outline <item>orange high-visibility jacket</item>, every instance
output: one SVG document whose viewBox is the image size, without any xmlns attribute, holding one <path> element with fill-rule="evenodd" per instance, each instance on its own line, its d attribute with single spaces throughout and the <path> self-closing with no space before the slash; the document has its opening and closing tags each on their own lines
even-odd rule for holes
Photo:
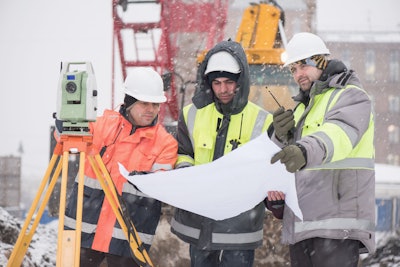
<svg viewBox="0 0 400 267">
<path fill-rule="evenodd" d="M 147 127 L 138 128 L 132 133 L 132 124 L 116 111 L 106 110 L 103 115 L 90 125 L 90 130 L 93 135 L 93 152 L 98 154 L 102 150 L 102 158 L 118 191 L 123 197 L 128 207 L 130 217 L 143 243 L 150 246 L 159 220 L 161 209 L 161 203 L 154 199 L 150 198 L 139 191 L 120 174 L 118 164 L 119 162 L 129 171 L 137 171 L 152 172 L 172 169 L 177 159 L 177 143 L 173 136 L 168 133 L 161 124 Z M 84 200 L 83 209 L 81 246 L 104 252 L 119 255 L 130 256 L 130 248 L 107 199 L 104 200 L 104 193 L 88 160 L 85 165 Z M 66 210 L 65 227 L 75 229 L 77 185 L 75 181 Z"/>
</svg>

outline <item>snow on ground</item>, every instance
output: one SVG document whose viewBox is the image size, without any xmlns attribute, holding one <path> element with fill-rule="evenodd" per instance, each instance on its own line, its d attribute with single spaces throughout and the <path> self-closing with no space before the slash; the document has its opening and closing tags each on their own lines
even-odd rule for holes
<svg viewBox="0 0 400 267">
<path fill-rule="evenodd" d="M 30 266 L 39 267 L 51 267 L 56 265 L 55 254 L 56 256 L 57 242 L 57 223 L 49 223 L 51 224 L 43 225 L 39 224 L 32 237 L 30 245 L 21 266 L 26 267 Z M 13 247 L 17 240 L 19 234 L 24 222 L 15 218 L 9 214 L 4 209 L 0 208 L 0 266 L 6 266 L 9 258 L 13 250 Z"/>
<path fill-rule="evenodd" d="M 156 237 L 153 245 L 149 253 L 155 267 L 181 267 L 190 266 L 188 251 L 188 245 L 178 239 L 170 233 L 170 226 L 168 222 L 170 218 L 170 214 L 163 217 L 157 230 Z M 47 224 L 38 226 L 32 238 L 32 241 L 21 266 L 24 267 L 48 267 L 56 265 L 57 239 L 58 219 Z M 374 255 L 362 256 L 362 262 L 359 266 L 366 267 L 391 267 L 400 266 L 400 241 L 399 236 L 395 233 L 389 233 L 377 232 L 377 251 Z M 264 229 L 265 235 L 263 246 L 256 251 L 256 258 L 254 267 L 268 267 L 289 266 L 285 249 L 280 251 L 278 244 L 274 244 L 279 237 L 279 233 L 276 229 L 280 227 L 279 222 L 269 219 L 267 217 Z M 15 218 L 0 207 L 0 266 L 6 266 L 14 245 L 24 222 Z"/>
</svg>

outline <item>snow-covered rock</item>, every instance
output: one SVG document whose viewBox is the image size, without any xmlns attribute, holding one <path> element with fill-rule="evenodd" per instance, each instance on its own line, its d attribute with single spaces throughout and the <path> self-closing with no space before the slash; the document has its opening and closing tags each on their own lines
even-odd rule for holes
<svg viewBox="0 0 400 267">
<path fill-rule="evenodd" d="M 189 246 L 180 240 L 170 232 L 170 226 L 169 222 L 172 215 L 172 209 L 166 208 L 160 222 L 153 245 L 149 253 L 151 259 L 155 267 L 183 267 L 190 266 L 189 251 Z M 34 234 L 28 250 L 23 260 L 22 267 L 45 267 L 56 266 L 57 240 L 58 219 L 48 224 L 39 225 Z M 262 246 L 256 250 L 254 267 L 279 267 L 290 266 L 287 246 L 280 244 L 281 225 L 281 221 L 274 219 L 270 213 L 268 213 L 264 222 L 264 241 Z M 389 234 L 385 235 L 378 235 L 378 247 L 375 255 L 364 256 L 361 261 L 360 266 L 367 267 L 381 267 L 379 266 L 391 267 L 400 266 L 400 240 L 397 234 Z M 0 207 L 0 266 L 6 266 L 24 221 L 17 219 Z"/>
<path fill-rule="evenodd" d="M 51 267 L 56 265 L 57 237 L 57 224 L 51 223 L 52 224 L 42 225 L 39 224 L 32 238 L 30 245 L 22 263 L 21 267 Z M 13 250 L 14 245 L 16 242 L 19 234 L 24 223 L 24 221 L 19 220 L 12 216 L 6 211 L 0 207 L 0 266 L 6 266 L 9 258 Z"/>
</svg>

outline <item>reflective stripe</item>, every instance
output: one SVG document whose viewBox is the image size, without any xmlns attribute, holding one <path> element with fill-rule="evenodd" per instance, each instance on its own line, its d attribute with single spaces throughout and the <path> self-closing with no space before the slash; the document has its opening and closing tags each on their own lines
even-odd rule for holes
<svg viewBox="0 0 400 267">
<path fill-rule="evenodd" d="M 149 196 L 137 190 L 131 185 L 128 183 L 124 183 L 123 185 L 122 192 L 127 193 L 141 197 L 145 197 L 150 198 Z M 103 190 L 99 181 L 96 179 L 91 178 L 87 176 L 85 176 L 84 179 L 84 185 L 90 188 L 98 190 Z M 77 182 L 77 179 L 74 181 Z"/>
<path fill-rule="evenodd" d="M 349 141 L 348 146 L 343 142 L 342 147 L 348 147 L 349 151 L 353 149 L 358 141 L 358 137 L 356 132 L 351 127 L 344 123 L 338 122 L 330 122 L 325 124 L 325 126 L 330 126 L 329 129 L 325 129 L 325 132 L 319 131 L 309 134 L 316 137 L 317 137 L 324 143 L 326 150 L 326 157 L 325 162 L 329 162 L 333 160 L 335 152 L 334 147 L 335 149 L 334 141 L 333 139 L 339 135 L 343 135 L 343 138 L 348 138 Z M 350 143 L 351 145 L 353 147 L 350 147 Z"/>
<path fill-rule="evenodd" d="M 240 244 L 250 243 L 254 243 L 259 241 L 262 240 L 263 236 L 263 229 L 250 233 L 213 233 L 212 236 L 212 242 L 215 243 L 231 244 L 235 244 L 242 243 Z"/>
<path fill-rule="evenodd" d="M 337 101 L 338 97 L 345 91 L 341 89 L 334 89 L 330 95 L 329 99 L 326 105 L 325 113 L 323 114 L 327 114 L 327 113 Z"/>
<path fill-rule="evenodd" d="M 141 232 L 137 232 L 138 235 L 140 239 L 143 243 L 151 245 L 153 241 L 154 237 L 154 235 L 146 234 Z M 118 239 L 123 240 L 127 240 L 124 233 L 122 229 L 113 227 L 113 230 L 112 237 Z"/>
<path fill-rule="evenodd" d="M 94 179 L 89 177 L 85 175 L 84 178 L 84 185 L 88 187 L 93 189 L 102 190 L 102 188 L 100 184 L 97 179 Z M 76 183 L 80 182 L 78 180 L 78 175 L 75 180 Z"/>
<path fill-rule="evenodd" d="M 254 243 L 262 240 L 263 236 L 263 229 L 258 230 L 258 231 L 250 233 L 212 233 L 212 243 L 229 244 L 239 244 Z M 175 231 L 180 233 L 184 235 L 195 239 L 199 239 L 200 234 L 200 230 L 180 223 L 173 218 L 172 218 L 171 222 L 171 226 Z"/>
<path fill-rule="evenodd" d="M 177 164 L 176 164 L 175 168 L 177 169 L 181 168 L 190 167 L 194 165 L 188 162 L 182 161 L 184 162 L 181 162 Z"/>
<path fill-rule="evenodd" d="M 358 133 L 354 129 L 354 128 L 343 122 L 339 120 L 335 121 L 329 121 L 328 123 L 329 127 L 327 129 L 325 134 L 320 132 L 308 133 L 305 134 L 308 135 L 318 136 L 322 141 L 326 147 L 326 157 L 324 161 L 327 162 L 335 161 L 339 158 L 343 158 L 343 155 L 338 155 L 339 151 L 334 152 L 334 147 L 341 146 L 347 148 L 341 152 L 355 150 L 359 144 L 363 145 L 362 141 L 367 134 L 369 130 L 366 131 L 360 139 Z M 314 111 L 314 114 L 328 114 L 331 109 L 335 106 L 338 100 L 341 96 L 346 90 L 344 89 L 354 89 L 359 90 L 365 93 L 365 90 L 353 85 L 348 85 L 345 88 L 341 89 L 330 88 L 332 89 L 320 97 L 320 107 L 316 107 Z M 340 135 L 343 135 L 342 138 L 347 137 L 349 143 L 345 143 L 343 138 L 341 143 L 336 143 L 338 142 L 337 138 L 341 139 Z M 322 123 L 327 123 L 324 115 Z M 323 113 L 322 112 L 323 105 L 325 105 L 325 112 Z M 329 100 L 325 101 L 326 96 L 329 96 Z M 311 115 L 308 113 L 307 118 Z M 338 127 L 339 129 L 334 128 Z M 317 98 L 318 96 L 314 97 Z"/>
<path fill-rule="evenodd" d="M 334 153 L 334 147 L 333 143 L 331 139 L 325 132 L 319 131 L 320 132 L 311 133 L 313 134 L 311 135 L 316 137 L 323 142 L 326 150 L 326 157 L 324 160 L 324 162 L 329 162 L 332 160 Z"/>
<path fill-rule="evenodd" d="M 82 232 L 86 233 L 87 234 L 94 234 L 96 230 L 97 226 L 96 224 L 91 224 L 84 222 L 81 223 L 82 227 Z M 154 235 L 146 234 L 141 232 L 137 232 L 140 239 L 143 243 L 151 245 L 153 241 L 154 237 Z M 114 227 L 113 230 L 112 237 L 118 239 L 123 240 L 127 240 L 124 233 L 122 229 Z M 64 225 L 70 228 L 75 229 L 76 229 L 76 220 L 65 215 L 64 220 Z"/>
<path fill-rule="evenodd" d="M 261 135 L 266 119 L 268 115 L 268 113 L 262 110 L 260 110 L 257 115 L 257 116 L 253 129 L 252 133 L 250 138 L 251 140 Z"/>
<path fill-rule="evenodd" d="M 338 125 L 347 135 L 351 142 L 353 146 L 353 147 L 357 144 L 358 138 L 358 134 L 353 130 L 355 129 L 349 126 L 349 125 L 339 121 L 335 121 L 334 125 L 335 124 Z"/>
<path fill-rule="evenodd" d="M 151 169 L 151 172 L 163 170 L 169 170 L 173 169 L 173 166 L 170 164 L 166 164 L 154 163 Z"/>
<path fill-rule="evenodd" d="M 123 185 L 122 192 L 125 193 L 129 193 L 129 194 L 141 197 L 151 198 L 149 196 L 135 189 L 136 188 L 129 183 L 124 183 Z"/>
<path fill-rule="evenodd" d="M 200 230 L 192 227 L 190 227 L 180 223 L 173 218 L 172 217 L 171 223 L 171 227 L 176 231 L 185 235 L 186 236 L 196 239 L 198 239 L 200 235 Z"/>
<path fill-rule="evenodd" d="M 367 169 L 374 170 L 374 159 L 366 158 L 348 158 L 339 161 L 333 162 L 328 163 L 312 167 L 313 168 L 306 168 L 306 170 L 310 170 L 331 169 Z"/>
<path fill-rule="evenodd" d="M 85 222 L 82 221 L 82 232 L 89 234 L 95 233 L 97 226 L 96 224 L 92 224 Z M 64 225 L 70 228 L 75 229 L 76 229 L 76 220 L 73 218 L 66 216 L 64 216 Z"/>
<path fill-rule="evenodd" d="M 374 231 L 375 227 L 374 223 L 368 220 L 364 220 L 351 218 L 331 218 L 333 219 L 320 220 L 316 221 L 312 221 L 296 222 L 295 225 L 295 233 L 299 233 L 305 231 L 324 229 L 332 230 L 341 229 L 345 230 L 348 229 L 360 229 L 368 231 Z"/>
<path fill-rule="evenodd" d="M 190 167 L 194 165 L 187 162 L 183 162 L 179 164 L 176 164 L 176 169 L 188 167 Z"/>
<path fill-rule="evenodd" d="M 187 115 L 187 128 L 189 132 L 189 136 L 191 140 L 192 146 L 195 146 L 194 145 L 194 141 L 193 136 L 194 127 L 196 114 L 197 113 L 197 109 L 193 104 L 189 106 L 189 109 Z M 194 149 L 194 147 L 193 147 L 193 151 Z"/>
</svg>

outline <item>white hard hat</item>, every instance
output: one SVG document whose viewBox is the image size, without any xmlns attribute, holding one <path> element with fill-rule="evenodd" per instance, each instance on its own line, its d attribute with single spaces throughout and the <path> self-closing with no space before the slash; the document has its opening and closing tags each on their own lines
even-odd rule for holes
<svg viewBox="0 0 400 267">
<path fill-rule="evenodd" d="M 160 75 L 154 70 L 150 68 L 139 67 L 133 69 L 128 75 L 125 80 L 124 85 L 124 93 L 135 98 L 135 99 L 146 102 L 155 103 L 161 103 L 166 102 L 166 97 L 164 91 L 163 81 Z"/>
<path fill-rule="evenodd" d="M 284 67 L 285 67 L 293 63 L 310 57 L 314 55 L 329 55 L 330 53 L 323 40 L 318 36 L 314 34 L 307 32 L 302 32 L 294 35 L 292 39 L 288 43 L 286 49 L 286 60 L 282 58 L 284 62 Z"/>
<path fill-rule="evenodd" d="M 236 59 L 229 53 L 225 51 L 221 51 L 214 54 L 209 58 L 205 72 L 205 75 L 211 72 L 218 71 L 223 71 L 236 74 L 240 73 L 241 71 L 240 67 Z"/>
</svg>

